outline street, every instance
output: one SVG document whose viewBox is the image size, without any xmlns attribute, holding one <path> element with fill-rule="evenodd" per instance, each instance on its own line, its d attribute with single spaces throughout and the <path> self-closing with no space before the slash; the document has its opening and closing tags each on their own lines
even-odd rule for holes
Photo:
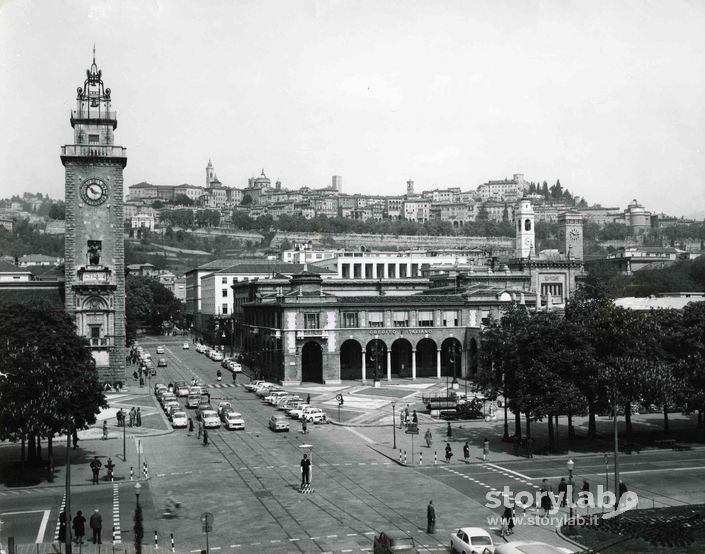
<svg viewBox="0 0 705 554">
<path fill-rule="evenodd" d="M 433 449 L 426 448 L 421 435 L 414 437 L 395 429 L 399 449 L 407 450 L 409 466 L 400 465 L 393 442 L 391 400 L 413 403 L 418 389 L 404 384 L 389 397 L 359 394 L 345 408 L 378 413 L 376 425 L 344 426 L 333 424 L 310 424 L 304 436 L 299 422 L 291 421 L 291 432 L 275 434 L 266 425 L 275 409 L 241 387 L 248 379 L 242 374 L 234 387 L 227 371 L 222 385 L 214 378 L 219 365 L 191 349 L 181 350 L 182 339 L 164 337 L 140 341 L 152 353 L 157 344 L 165 344 L 168 364 L 150 384 L 198 378 L 210 384 L 211 404 L 226 400 L 245 415 L 245 431 L 211 430 L 208 445 L 185 429 L 172 430 L 156 400 L 131 383 L 129 392 L 111 396 L 109 441 L 100 441 L 99 433 L 83 432 L 79 467 L 72 467 L 72 512 L 81 509 L 88 518 L 95 507 L 103 514 L 103 542 L 108 544 L 114 524 L 122 545 L 133 543 L 133 513 L 137 500 L 135 486 L 147 466 L 148 479 L 140 479 L 139 500 L 144 511 L 145 545 L 171 546 L 172 534 L 176 552 L 199 552 L 207 546 L 201 519 L 206 511 L 213 515 L 213 525 L 207 536 L 209 550 L 251 552 L 262 547 L 271 552 L 358 552 L 371 550 L 374 533 L 395 528 L 411 534 L 424 551 L 447 551 L 449 533 L 464 525 L 488 526 L 488 517 L 496 517 L 501 510 L 486 507 L 486 492 L 510 487 L 512 491 L 536 491 L 545 477 L 555 489 L 561 477 L 568 477 L 567 458 L 548 456 L 525 459 L 502 453 L 493 454 L 487 464 L 478 459 L 478 446 L 486 434 L 496 438 L 502 422 L 464 424 L 450 439 L 455 455 L 450 465 L 441 459 L 446 438 L 436 425 Z M 642 507 L 702 502 L 703 463 L 700 449 L 691 451 L 651 450 L 620 456 L 620 476 L 639 496 Z M 12 490 L 4 486 L 0 492 L 0 512 L 3 540 L 12 535 L 18 544 L 53 541 L 64 490 L 59 479 L 51 486 Z M 593 489 L 605 483 L 604 455 L 576 455 L 573 479 L 578 487 L 585 477 Z M 108 456 L 116 463 L 116 482 L 91 485 L 87 462 L 93 455 Z M 141 406 L 144 426 L 126 430 L 126 462 L 122 461 L 122 428 L 115 427 L 114 414 L 119 407 Z M 312 404 L 323 407 L 329 417 L 337 419 L 335 396 L 340 387 L 311 386 L 290 387 L 311 396 Z M 518 526 L 513 538 L 541 540 L 569 546 L 550 529 Z M 312 454 L 311 494 L 299 493 L 301 455 Z M 426 534 L 425 507 L 430 499 L 436 507 L 438 520 L 435 535 Z M 462 445 L 466 439 L 474 444 L 470 465 L 462 462 Z M 172 519 L 163 517 L 169 498 L 181 504 Z M 614 487 L 612 457 L 608 461 L 610 488 Z M 431 424 L 424 414 L 419 427 Z M 66 454 L 57 448 L 57 459 Z M 345 394 L 352 399 L 351 386 Z M 432 453 L 438 451 L 437 464 Z"/>
</svg>

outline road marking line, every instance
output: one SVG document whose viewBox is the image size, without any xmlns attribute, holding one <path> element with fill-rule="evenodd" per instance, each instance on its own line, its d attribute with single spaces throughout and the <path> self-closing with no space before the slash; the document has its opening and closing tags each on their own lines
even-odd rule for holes
<svg viewBox="0 0 705 554">
<path fill-rule="evenodd" d="M 366 436 L 354 429 L 350 427 L 344 427 L 346 430 L 354 434 L 360 438 L 372 444 L 375 442 Z"/>
<path fill-rule="evenodd" d="M 491 467 L 516 476 L 525 479 L 532 479 L 532 478 L 526 475 L 520 473 L 491 463 L 488 463 L 484 465 L 486 465 Z"/>
</svg>

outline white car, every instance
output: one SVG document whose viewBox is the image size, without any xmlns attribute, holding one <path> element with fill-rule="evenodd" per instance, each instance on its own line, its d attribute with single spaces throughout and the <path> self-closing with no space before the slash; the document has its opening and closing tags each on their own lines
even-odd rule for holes
<svg viewBox="0 0 705 554">
<path fill-rule="evenodd" d="M 188 423 L 188 417 L 186 413 L 182 411 L 177 411 L 172 414 L 171 424 L 173 428 L 186 428 Z"/>
<path fill-rule="evenodd" d="M 285 391 L 281 390 L 276 390 L 278 391 L 273 391 L 269 394 L 264 397 L 264 401 L 268 404 L 272 405 L 276 405 L 278 399 L 288 395 L 289 393 Z"/>
<path fill-rule="evenodd" d="M 301 398 L 296 395 L 290 395 L 282 398 L 277 404 L 277 409 L 283 411 L 287 412 L 289 409 L 293 408 L 298 404 L 302 402 Z"/>
<path fill-rule="evenodd" d="M 244 385 L 245 390 L 249 391 L 250 392 L 254 392 L 261 384 L 266 382 L 263 380 L 254 380 Z"/>
<path fill-rule="evenodd" d="M 159 354 L 164 354 L 165 352 L 165 347 L 163 346 L 158 346 L 156 350 L 156 353 Z"/>
<path fill-rule="evenodd" d="M 230 361 L 227 368 L 232 372 L 235 373 L 241 373 L 242 371 L 242 367 L 240 363 L 234 361 Z"/>
<path fill-rule="evenodd" d="M 198 343 L 195 348 L 197 352 L 202 353 L 204 353 L 206 349 L 206 347 L 204 344 L 200 343 Z"/>
<path fill-rule="evenodd" d="M 467 527 L 460 528 L 455 532 L 451 534 L 450 541 L 450 548 L 451 552 L 458 552 L 462 554 L 491 554 L 495 552 L 495 545 L 491 535 L 487 530 L 479 527 Z"/>
<path fill-rule="evenodd" d="M 188 342 L 184 342 L 181 348 L 185 350 L 190 349 L 190 344 Z"/>
<path fill-rule="evenodd" d="M 225 358 L 224 357 L 223 353 L 216 350 L 215 350 L 211 352 L 210 357 L 213 361 L 221 361 Z"/>
<path fill-rule="evenodd" d="M 302 403 L 291 409 L 290 408 L 287 412 L 287 416 L 288 415 L 294 419 L 300 419 L 305 408 L 310 407 L 309 404 L 303 403 Z"/>
<path fill-rule="evenodd" d="M 245 422 L 241 414 L 237 412 L 232 411 L 225 414 L 225 427 L 230 430 L 245 430 Z"/>
<path fill-rule="evenodd" d="M 203 410 L 202 415 L 202 420 L 205 428 L 219 428 L 221 423 L 217 413 L 215 410 Z"/>
<path fill-rule="evenodd" d="M 327 422 L 326 414 L 319 408 L 309 406 L 309 407 L 303 409 L 302 413 L 301 418 L 311 423 L 323 423 Z"/>
<path fill-rule="evenodd" d="M 284 390 L 279 387 L 273 383 L 265 383 L 258 387 L 255 391 L 256 396 L 263 399 L 267 396 L 269 396 L 272 392 Z"/>
<path fill-rule="evenodd" d="M 178 381 L 174 383 L 174 391 L 177 397 L 187 397 L 189 394 L 189 388 L 185 381 Z"/>
</svg>

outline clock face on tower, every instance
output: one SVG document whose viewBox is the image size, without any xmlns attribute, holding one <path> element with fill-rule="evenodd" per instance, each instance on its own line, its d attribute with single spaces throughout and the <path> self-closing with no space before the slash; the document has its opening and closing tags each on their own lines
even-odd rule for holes
<svg viewBox="0 0 705 554">
<path fill-rule="evenodd" d="M 580 235 L 580 231 L 577 229 L 571 229 L 569 233 L 570 239 L 572 240 L 576 240 L 578 239 Z"/>
<path fill-rule="evenodd" d="M 532 246 L 533 242 L 531 238 L 530 237 L 526 237 L 524 240 L 524 244 L 527 246 Z"/>
<path fill-rule="evenodd" d="M 103 204 L 109 197 L 109 188 L 107 184 L 101 180 L 96 178 L 91 178 L 84 181 L 81 185 L 80 192 L 82 200 L 87 204 L 93 206 L 97 206 Z"/>
</svg>

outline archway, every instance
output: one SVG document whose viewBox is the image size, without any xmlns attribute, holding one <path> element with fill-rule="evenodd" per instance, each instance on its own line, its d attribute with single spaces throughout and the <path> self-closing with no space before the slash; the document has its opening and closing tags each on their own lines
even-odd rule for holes
<svg viewBox="0 0 705 554">
<path fill-rule="evenodd" d="M 362 379 L 362 362 L 361 358 L 362 348 L 359 342 L 350 338 L 342 343 L 340 350 L 340 378 L 343 380 L 355 380 Z"/>
<path fill-rule="evenodd" d="M 301 351 L 302 375 L 301 382 L 310 382 L 323 383 L 322 360 L 322 352 L 321 345 L 314 341 L 309 341 L 303 346 Z"/>
<path fill-rule="evenodd" d="M 462 376 L 462 347 L 459 341 L 455 338 L 448 338 L 441 344 L 441 375 L 457 378 Z"/>
<path fill-rule="evenodd" d="M 436 353 L 437 347 L 435 341 L 429 338 L 425 338 L 420 340 L 416 347 L 416 359 L 417 377 L 436 377 Z"/>
<path fill-rule="evenodd" d="M 387 347 L 383 340 L 378 339 L 374 339 L 367 344 L 366 351 L 366 368 L 367 378 L 371 377 L 375 380 L 379 380 L 386 375 L 386 370 L 387 366 L 386 359 Z"/>
<path fill-rule="evenodd" d="M 412 373 L 412 347 L 410 342 L 406 339 L 400 338 L 393 342 L 391 349 L 391 372 L 401 377 L 411 377 Z"/>
</svg>

